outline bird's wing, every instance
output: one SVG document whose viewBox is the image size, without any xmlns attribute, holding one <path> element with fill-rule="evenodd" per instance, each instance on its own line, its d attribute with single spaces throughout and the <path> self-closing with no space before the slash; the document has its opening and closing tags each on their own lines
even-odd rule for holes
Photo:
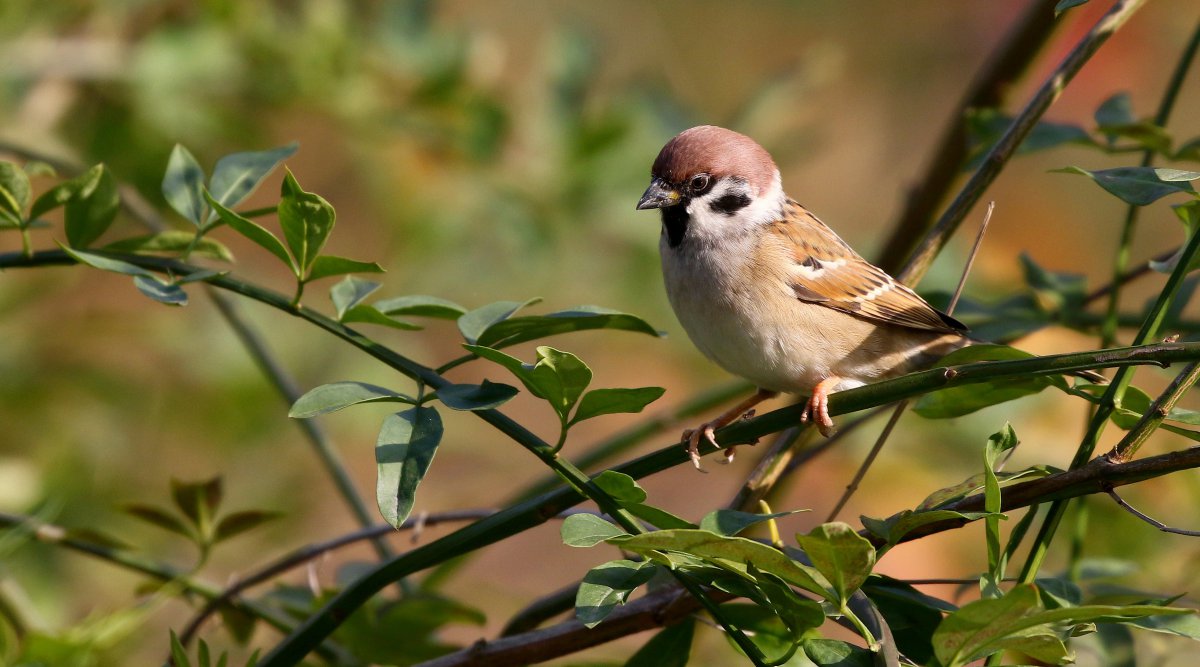
<svg viewBox="0 0 1200 667">
<path fill-rule="evenodd" d="M 913 291 L 861 257 L 820 220 L 794 201 L 789 203 L 785 217 L 772 226 L 771 231 L 783 245 L 790 261 L 787 276 L 799 301 L 816 304 L 877 322 L 916 329 L 943 332 L 964 332 L 968 329 L 955 319 L 935 309 Z"/>
</svg>

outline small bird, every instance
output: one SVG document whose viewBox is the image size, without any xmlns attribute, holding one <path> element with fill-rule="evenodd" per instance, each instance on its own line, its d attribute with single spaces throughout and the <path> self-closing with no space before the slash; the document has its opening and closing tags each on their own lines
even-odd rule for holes
<svg viewBox="0 0 1200 667">
<path fill-rule="evenodd" d="M 828 394 L 915 371 L 972 342 L 963 324 L 934 308 L 910 289 L 861 257 L 829 227 L 784 192 L 779 171 L 767 150 L 745 135 L 714 125 L 688 129 L 667 142 L 652 165 L 652 182 L 637 204 L 637 210 L 660 209 L 662 222 L 660 250 L 666 290 L 673 309 L 693 343 L 708 358 L 731 373 L 752 381 L 760 391 L 716 419 L 684 433 L 691 459 L 698 469 L 701 437 L 716 446 L 714 431 L 736 420 L 759 403 L 782 392 L 810 394 L 800 421 L 813 421 L 823 435 L 832 435 L 834 424 L 828 413 Z"/>
</svg>

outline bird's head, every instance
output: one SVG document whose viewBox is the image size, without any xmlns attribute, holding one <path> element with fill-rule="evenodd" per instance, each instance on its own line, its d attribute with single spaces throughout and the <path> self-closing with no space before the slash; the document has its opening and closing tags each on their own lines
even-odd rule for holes
<svg viewBox="0 0 1200 667">
<path fill-rule="evenodd" d="M 699 237 L 724 238 L 762 223 L 777 219 L 784 201 L 778 169 L 768 152 L 748 136 L 716 126 L 699 126 L 684 131 L 667 142 L 654 162 L 651 171 L 652 182 L 637 204 L 637 210 L 660 209 L 669 245 L 674 248 L 691 236 Z"/>
</svg>

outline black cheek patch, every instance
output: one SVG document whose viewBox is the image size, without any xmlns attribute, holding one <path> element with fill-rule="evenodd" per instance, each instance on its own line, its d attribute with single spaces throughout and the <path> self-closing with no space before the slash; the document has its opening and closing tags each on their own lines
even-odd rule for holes
<svg viewBox="0 0 1200 667">
<path fill-rule="evenodd" d="M 717 199 L 710 204 L 710 209 L 714 212 L 726 215 L 732 215 L 737 211 L 749 205 L 751 200 L 746 194 L 727 194 Z"/>
<path fill-rule="evenodd" d="M 660 209 L 662 217 L 664 233 L 666 233 L 669 247 L 674 248 L 679 246 L 684 239 L 690 219 L 686 204 L 681 204 L 667 207 Z"/>
</svg>

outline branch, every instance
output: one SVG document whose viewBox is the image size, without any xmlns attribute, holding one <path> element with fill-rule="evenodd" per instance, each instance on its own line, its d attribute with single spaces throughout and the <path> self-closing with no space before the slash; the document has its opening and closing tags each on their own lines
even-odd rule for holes
<svg viewBox="0 0 1200 667">
<path fill-rule="evenodd" d="M 878 265 L 890 272 L 898 270 L 903 259 L 910 254 L 916 241 L 925 233 L 934 213 L 957 178 L 966 159 L 968 142 L 966 119 L 968 110 L 999 106 L 1005 93 L 1026 70 L 1048 40 L 1057 23 L 1050 1 L 1032 0 L 1025 12 L 992 54 L 964 95 L 942 132 L 941 137 L 925 172 L 910 189 L 903 211 L 881 252 Z"/>
<path fill-rule="evenodd" d="M 1096 24 L 1049 76 L 986 156 L 980 168 L 974 173 L 934 227 L 930 230 L 897 277 L 906 284 L 913 284 L 923 275 L 937 254 L 956 230 L 972 207 L 994 180 L 1022 142 L 1066 86 L 1104 42 L 1143 4 L 1145 0 L 1120 0 Z"/>
<path fill-rule="evenodd" d="M 478 643 L 469 648 L 423 663 L 418 667 L 508 667 L 545 661 L 645 630 L 672 624 L 698 608 L 694 601 L 682 596 L 676 588 L 653 593 L 617 609 L 598 625 L 590 630 L 574 619 L 547 628 Z M 1109 488 L 1146 480 L 1182 470 L 1200 467 L 1200 447 L 1123 464 L 1114 464 L 1098 459 L 1085 467 L 1006 487 L 1002 502 L 1002 511 L 1010 511 L 1050 500 L 1105 492 Z M 963 519 L 928 524 L 904 536 L 902 543 L 957 528 L 971 522 Z M 983 511 L 984 499 L 982 493 L 939 508 L 960 511 Z M 885 542 L 877 536 L 865 532 L 865 537 L 879 547 Z M 714 598 L 721 599 L 727 595 L 713 591 Z"/>
</svg>

